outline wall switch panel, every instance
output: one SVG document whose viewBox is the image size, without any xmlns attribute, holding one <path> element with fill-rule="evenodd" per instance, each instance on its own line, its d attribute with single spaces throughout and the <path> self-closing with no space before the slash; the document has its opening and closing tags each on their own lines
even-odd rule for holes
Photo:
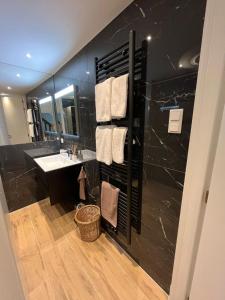
<svg viewBox="0 0 225 300">
<path fill-rule="evenodd" d="M 169 133 L 180 134 L 182 129 L 183 113 L 183 109 L 171 109 L 170 111 L 169 118 L 168 131 Z"/>
</svg>

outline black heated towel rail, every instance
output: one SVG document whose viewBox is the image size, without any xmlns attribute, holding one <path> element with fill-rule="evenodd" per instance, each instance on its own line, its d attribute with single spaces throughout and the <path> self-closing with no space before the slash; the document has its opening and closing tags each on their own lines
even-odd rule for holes
<svg viewBox="0 0 225 300">
<path fill-rule="evenodd" d="M 109 167 L 103 163 L 99 163 L 100 183 L 104 180 L 109 182 L 120 189 L 118 205 L 118 224 L 116 230 L 103 219 L 103 225 L 106 230 L 114 235 L 120 233 L 125 236 L 128 244 L 131 244 L 131 228 L 134 227 L 139 234 L 141 227 L 142 178 L 143 144 L 144 114 L 144 94 L 143 89 L 145 80 L 146 68 L 146 43 L 142 43 L 142 47 L 136 50 L 135 47 L 135 32 L 130 30 L 129 37 L 129 41 L 102 57 L 95 59 L 96 73 L 96 84 L 101 82 L 111 77 L 117 77 L 129 73 L 129 82 L 127 113 L 125 118 L 120 120 L 113 120 L 109 122 L 99 122 L 98 125 L 113 124 L 120 126 L 124 126 L 128 127 L 128 131 L 125 146 L 125 160 L 123 164 L 117 164 L 113 162 Z"/>
</svg>

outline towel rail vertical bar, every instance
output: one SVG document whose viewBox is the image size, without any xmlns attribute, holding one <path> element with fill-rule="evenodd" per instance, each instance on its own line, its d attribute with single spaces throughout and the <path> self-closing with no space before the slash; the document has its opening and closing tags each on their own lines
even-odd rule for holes
<svg viewBox="0 0 225 300">
<path fill-rule="evenodd" d="M 143 170 L 143 154 L 144 134 L 145 114 L 145 100 L 143 97 L 143 95 L 146 95 L 146 84 L 144 84 L 146 81 L 146 77 L 147 57 L 147 49 L 148 45 L 146 40 L 145 39 L 142 43 L 142 64 L 141 71 L 142 69 L 141 76 L 141 80 L 140 78 L 141 83 L 141 87 L 139 89 L 139 93 L 142 95 L 141 100 L 139 95 L 139 100 L 140 106 L 139 104 L 140 110 L 140 128 L 142 129 L 139 135 L 139 138 L 141 145 L 139 152 L 140 157 L 139 155 L 138 174 L 138 195 L 139 199 L 138 222 L 137 231 L 140 235 L 141 231 L 141 224 L 142 204 L 142 190 Z"/>
<path fill-rule="evenodd" d="M 98 82 L 97 69 L 98 64 L 97 63 L 98 59 L 99 58 L 95 57 L 95 71 L 96 85 Z"/>
<path fill-rule="evenodd" d="M 130 244 L 131 242 L 131 212 L 132 190 L 132 162 L 133 134 L 133 120 L 134 98 L 134 65 L 135 43 L 135 33 L 132 29 L 129 33 L 129 93 L 128 106 L 129 110 L 128 111 L 129 115 L 128 126 L 128 169 L 127 190 L 127 243 Z"/>
</svg>

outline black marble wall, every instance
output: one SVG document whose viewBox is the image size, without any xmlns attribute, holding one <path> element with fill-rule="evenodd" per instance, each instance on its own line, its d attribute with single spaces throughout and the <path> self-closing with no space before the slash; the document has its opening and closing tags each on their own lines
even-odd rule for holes
<svg viewBox="0 0 225 300">
<path fill-rule="evenodd" d="M 12 145 L 0 146 L 0 174 L 2 178 L 4 190 L 5 192 L 8 208 L 10 212 L 20 208 L 24 207 L 47 197 L 48 196 L 48 192 L 45 186 L 44 182 L 41 181 L 41 176 L 38 176 L 38 169 L 29 156 L 25 151 L 30 150 L 35 150 L 34 157 L 45 154 L 51 154 L 59 152 L 60 146 L 57 141 L 51 141 L 47 142 L 41 142 L 24 144 Z"/>
<path fill-rule="evenodd" d="M 141 259 L 141 264 L 164 289 L 168 291 L 171 280 L 175 250 L 184 179 L 188 148 L 191 125 L 197 75 L 198 74 L 194 73 L 176 77 L 172 77 L 166 80 L 160 81 L 153 81 L 150 87 L 151 93 L 150 99 L 146 99 L 146 116 L 144 158 L 143 194 L 142 213 L 142 235 L 135 238 L 136 242 L 136 246 L 139 250 L 139 255 Z M 182 134 L 174 134 L 168 133 L 169 108 L 172 107 L 184 108 L 184 112 L 182 128 Z M 141 245 L 145 245 L 145 250 L 143 250 Z"/>
<path fill-rule="evenodd" d="M 79 144 L 83 147 L 95 150 L 95 130 L 96 126 L 94 97 L 95 71 L 94 58 L 103 56 L 128 40 L 128 34 L 131 29 L 135 30 L 137 35 L 137 47 L 149 34 L 151 38 L 148 44 L 146 95 L 145 141 L 144 148 L 144 167 L 142 221 L 142 230 L 140 236 L 133 231 L 132 240 L 132 245 L 126 249 L 152 277 L 168 292 L 170 287 L 173 265 L 180 209 L 190 133 L 199 58 L 206 0 L 136 0 L 100 33 L 71 60 L 54 75 L 50 80 L 29 93 L 28 97 L 43 97 L 48 92 L 52 93 L 52 88 L 54 84 L 54 92 L 64 88 L 69 84 L 74 84 L 78 90 L 81 131 Z M 173 134 L 168 134 L 168 106 L 184 108 L 184 118 L 182 131 L 181 135 Z M 93 197 L 96 197 L 98 172 L 97 168 L 92 166 L 90 173 L 90 188 Z"/>
</svg>

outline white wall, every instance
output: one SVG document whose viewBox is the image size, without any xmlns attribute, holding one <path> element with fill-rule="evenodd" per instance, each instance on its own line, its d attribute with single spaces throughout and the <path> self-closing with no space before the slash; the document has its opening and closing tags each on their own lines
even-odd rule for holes
<svg viewBox="0 0 225 300">
<path fill-rule="evenodd" d="M 189 294 L 194 270 L 195 262 L 205 210 L 205 205 L 204 198 L 206 192 L 209 188 L 217 143 L 225 96 L 225 78 L 224 74 L 225 68 L 225 19 L 224 15 L 225 9 L 225 0 L 208 0 L 207 4 L 204 28 L 199 71 L 196 93 L 194 111 L 187 165 L 182 203 L 175 258 L 170 297 L 171 300 L 185 300 Z"/>
<path fill-rule="evenodd" d="M 224 112 L 220 134 L 214 167 L 212 175 L 212 180 L 210 186 L 210 190 L 203 227 L 196 263 L 192 286 L 190 296 L 190 300 L 225 300 L 225 218 L 225 192 L 224 188 L 225 172 L 225 110 Z"/>
<path fill-rule="evenodd" d="M 9 238 L 7 227 L 7 207 L 1 179 L 0 177 L 0 299 L 5 300 L 25 300 L 21 285 L 15 261 Z"/>
<path fill-rule="evenodd" d="M 5 119 L 1 97 L 0 98 L 0 146 L 9 144 L 9 141 L 7 129 Z"/>
<path fill-rule="evenodd" d="M 21 96 L 14 95 L 12 96 L 3 96 L 1 99 L 3 107 L 5 118 L 10 144 L 19 144 L 26 143 L 30 142 L 30 139 L 28 135 L 28 128 L 26 118 L 26 106 L 24 98 Z"/>
</svg>

